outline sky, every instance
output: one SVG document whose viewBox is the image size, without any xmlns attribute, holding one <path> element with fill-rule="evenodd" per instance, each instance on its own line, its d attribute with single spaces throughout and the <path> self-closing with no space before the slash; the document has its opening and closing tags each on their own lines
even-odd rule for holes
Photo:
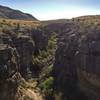
<svg viewBox="0 0 100 100">
<path fill-rule="evenodd" d="M 0 5 L 11 7 L 11 8 L 20 10 L 26 13 L 30 13 L 31 14 L 35 17 L 40 20 L 45 20 L 60 19 L 71 18 L 79 16 L 90 15 L 99 15 L 100 13 L 100 0 L 0 0 Z"/>
</svg>

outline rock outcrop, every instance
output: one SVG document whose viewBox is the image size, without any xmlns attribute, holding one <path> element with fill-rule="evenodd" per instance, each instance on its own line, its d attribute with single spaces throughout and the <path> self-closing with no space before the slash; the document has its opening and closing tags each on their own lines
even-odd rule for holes
<svg viewBox="0 0 100 100">
<path fill-rule="evenodd" d="M 32 78 L 32 72 L 34 72 L 34 68 L 30 68 L 33 67 L 35 66 L 33 64 L 32 66 L 32 62 L 33 56 L 38 50 L 38 53 L 40 49 L 42 49 L 46 48 L 47 43 L 43 42 L 42 44 L 42 41 L 45 41 L 46 37 L 45 38 L 42 34 L 44 33 L 40 32 L 37 36 L 36 33 L 37 32 L 32 31 L 31 36 L 28 36 L 31 34 L 26 35 L 26 34 L 18 36 L 15 34 L 8 34 L 6 33 L 0 34 L 0 99 L 3 100 L 17 100 L 17 99 L 16 95 L 19 83 L 21 81 L 21 77 L 23 77 L 26 79 Z M 21 76 L 20 75 L 21 73 Z"/>
<path fill-rule="evenodd" d="M 68 25 L 67 23 L 68 28 L 70 31 L 70 32 L 60 36 L 58 40 L 58 48 L 56 52 L 55 58 L 55 62 L 53 70 L 53 74 L 55 79 L 54 85 L 55 83 L 55 91 L 56 89 L 58 93 L 62 93 L 62 97 L 64 97 L 61 99 L 67 100 L 65 99 L 71 100 L 75 100 L 79 99 L 78 96 L 79 95 L 78 92 L 79 92 L 78 87 L 78 81 L 77 68 L 75 60 L 75 56 L 76 52 L 78 49 L 78 43 L 76 34 L 73 33 L 75 32 L 71 30 L 74 29 L 72 28 L 77 26 L 74 26 L 74 22 L 73 24 L 73 27 L 71 27 L 70 28 L 70 24 L 72 24 L 71 22 L 68 27 Z"/>
<path fill-rule="evenodd" d="M 46 31 L 44 31 L 41 29 L 36 29 L 32 30 L 31 36 L 34 41 L 35 45 L 35 54 L 37 55 L 39 52 L 39 50 L 45 50 L 48 43 L 48 37 L 46 37 L 50 34 L 48 33 L 49 34 L 45 34 Z"/>
<path fill-rule="evenodd" d="M 97 26 L 96 28 L 97 22 L 95 26 L 93 27 L 89 22 L 87 27 L 85 26 L 87 21 L 88 20 L 92 17 L 90 17 L 85 19 L 84 20 L 80 18 L 79 19 L 75 19 L 69 23 L 64 24 L 64 25 L 59 28 L 59 31 L 62 30 L 61 33 L 62 31 L 61 35 L 60 32 L 58 35 L 58 48 L 56 52 L 55 58 L 55 62 L 53 70 L 53 73 L 55 81 L 54 83 L 55 87 L 54 88 L 57 92 L 62 94 L 62 99 L 64 100 L 68 99 L 69 100 L 98 100 L 98 95 L 100 92 L 95 90 L 97 89 L 97 86 L 99 89 L 99 81 L 97 77 L 99 77 L 100 71 L 100 67 L 99 69 L 100 61 L 99 63 L 100 57 L 99 58 L 100 53 L 100 49 L 99 44 L 100 44 L 99 37 L 100 34 L 98 30 L 99 30 Z M 97 81 L 96 83 L 92 81 L 96 78 L 97 80 L 95 81 Z M 89 21 L 92 22 L 92 20 Z M 82 74 L 83 72 L 83 76 Z M 92 90 L 92 94 L 91 92 Z"/>
<path fill-rule="evenodd" d="M 0 37 L 1 42 L 0 40 L 0 99 L 3 100 L 14 100 L 17 89 L 17 84 L 18 86 L 17 82 L 18 82 L 17 78 L 18 80 L 17 76 L 18 78 L 17 72 L 18 74 L 18 63 L 16 59 L 17 59 L 16 49 L 12 48 L 10 45 L 6 44 L 6 42 L 7 40 L 4 41 L 3 39 L 4 39 L 2 36 L 2 40 Z"/>
<path fill-rule="evenodd" d="M 96 74 L 100 75 L 100 66 L 99 68 L 100 62 L 99 63 L 100 57 L 100 46 L 99 48 L 100 43 L 99 36 L 98 37 L 96 33 L 95 36 L 92 34 L 90 34 L 86 36 L 82 36 L 82 40 L 80 41 L 79 48 L 79 56 L 80 56 L 78 60 L 79 60 L 81 69 L 86 71 L 92 74 Z"/>
<path fill-rule="evenodd" d="M 33 39 L 32 41 L 31 37 L 27 36 L 21 36 L 13 40 L 14 43 L 19 55 L 19 60 L 20 68 L 19 70 L 24 78 L 25 77 L 29 74 L 27 73 L 30 73 L 30 65 L 32 62 L 32 56 L 34 52 L 35 45 Z"/>
</svg>

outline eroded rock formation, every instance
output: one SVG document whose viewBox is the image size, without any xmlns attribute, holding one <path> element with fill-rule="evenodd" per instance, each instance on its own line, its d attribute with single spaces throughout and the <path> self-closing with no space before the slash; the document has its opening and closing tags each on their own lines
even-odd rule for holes
<svg viewBox="0 0 100 100">
<path fill-rule="evenodd" d="M 14 48 L 13 48 L 9 45 L 5 44 L 5 43 L 3 40 L 1 45 L 0 43 L 0 99 L 3 100 L 14 100 L 17 88 L 18 83 L 17 85 L 18 79 L 17 81 L 18 74 L 17 76 L 18 70 L 18 62 L 15 60 L 17 59 L 16 56 L 16 52 Z"/>
</svg>

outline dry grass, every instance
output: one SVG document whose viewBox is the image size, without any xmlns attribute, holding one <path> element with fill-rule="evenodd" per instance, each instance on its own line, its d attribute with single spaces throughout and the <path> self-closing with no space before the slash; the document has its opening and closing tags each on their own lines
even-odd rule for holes
<svg viewBox="0 0 100 100">
<path fill-rule="evenodd" d="M 26 26 L 30 27 L 39 26 L 40 24 L 40 22 L 38 21 L 29 21 L 21 20 L 7 19 L 0 18 L 0 24 L 11 26 L 15 26 L 19 24 L 22 26 Z"/>
<path fill-rule="evenodd" d="M 19 85 L 17 92 L 17 95 L 16 95 L 18 99 L 19 100 L 43 100 L 42 96 L 38 89 L 36 88 L 37 82 L 34 80 L 24 81 L 26 80 L 22 79 L 20 84 Z"/>
</svg>

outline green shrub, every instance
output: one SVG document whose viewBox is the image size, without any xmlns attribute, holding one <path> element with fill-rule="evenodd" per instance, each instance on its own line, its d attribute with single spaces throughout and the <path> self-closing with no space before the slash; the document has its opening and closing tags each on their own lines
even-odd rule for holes
<svg viewBox="0 0 100 100">
<path fill-rule="evenodd" d="M 44 82 L 43 81 L 40 85 L 40 88 L 45 92 L 52 89 L 53 84 L 54 80 L 54 78 L 52 77 L 47 78 Z"/>
</svg>

